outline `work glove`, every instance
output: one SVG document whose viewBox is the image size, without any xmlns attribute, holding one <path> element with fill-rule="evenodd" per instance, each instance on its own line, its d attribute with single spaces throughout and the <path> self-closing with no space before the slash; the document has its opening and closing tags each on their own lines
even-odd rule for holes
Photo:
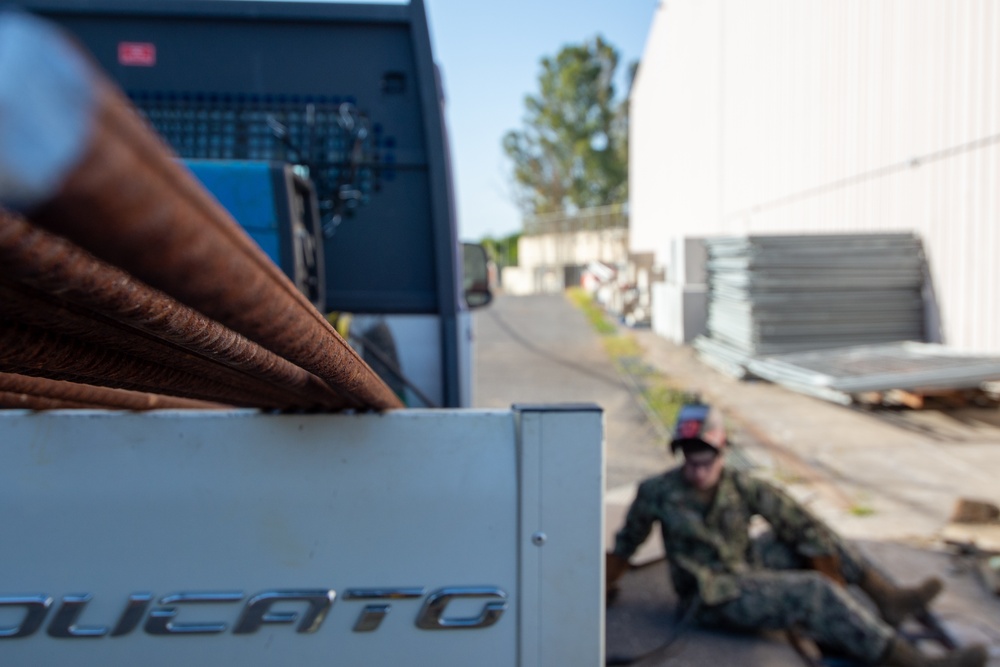
<svg viewBox="0 0 1000 667">
<path fill-rule="evenodd" d="M 842 573 L 842 565 L 840 559 L 837 555 L 826 555 L 813 557 L 807 559 L 810 568 L 824 575 L 834 582 L 842 586 L 847 586 L 846 582 Z"/>
<path fill-rule="evenodd" d="M 619 590 L 617 582 L 630 568 L 628 560 L 609 551 L 606 555 L 606 579 L 605 583 L 606 595 L 606 602 L 608 605 L 612 604 L 617 596 Z"/>
</svg>

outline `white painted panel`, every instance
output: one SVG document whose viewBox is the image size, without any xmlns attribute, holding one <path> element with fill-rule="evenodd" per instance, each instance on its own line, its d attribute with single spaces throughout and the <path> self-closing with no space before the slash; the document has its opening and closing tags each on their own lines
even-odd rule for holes
<svg viewBox="0 0 1000 667">
<path fill-rule="evenodd" d="M 177 622 L 222 622 L 224 632 L 189 636 L 153 637 L 140 626 L 125 636 L 54 640 L 42 629 L 27 638 L 0 639 L 0 656 L 5 664 L 161 665 L 308 665 L 516 664 L 518 503 L 514 418 L 509 411 L 398 411 L 382 415 L 267 416 L 249 411 L 213 413 L 4 412 L 0 417 L 4 454 L 0 485 L 5 540 L 0 553 L 0 596 L 42 594 L 56 598 L 85 592 L 94 596 L 77 622 L 83 627 L 114 626 L 130 593 L 152 592 L 155 607 L 162 596 L 179 592 L 234 591 L 242 595 L 235 603 L 179 604 Z M 392 609 L 374 632 L 352 631 L 366 602 L 344 599 L 348 588 L 422 587 L 427 592 L 450 586 L 495 586 L 506 592 L 511 605 L 495 625 L 483 629 L 421 630 L 414 625 L 424 598 L 391 600 Z M 317 633 L 300 634 L 291 623 L 271 623 L 257 633 L 236 635 L 231 631 L 248 596 L 274 589 L 331 589 L 339 596 Z M 483 607 L 483 599 L 452 602 L 445 611 L 446 618 L 475 617 Z M 0 616 L 0 628 L 16 627 L 21 620 L 7 608 Z M 279 610 L 303 612 L 299 606 Z"/>
<path fill-rule="evenodd" d="M 945 342 L 965 350 L 1000 353 L 1000 283 L 996 259 L 1000 254 L 997 148 L 1000 143 L 1000 8 L 993 0 L 884 0 L 674 0 L 656 13 L 632 100 L 634 121 L 631 141 L 632 249 L 655 249 L 662 262 L 673 237 L 747 233 L 914 230 L 925 240 L 943 319 Z"/>
<path fill-rule="evenodd" d="M 520 601 L 521 643 L 519 667 L 547 667 L 553 665 L 596 666 L 604 664 L 604 612 L 603 595 L 604 507 L 603 503 L 604 471 L 603 413 L 594 406 L 587 410 L 522 408 L 518 418 L 520 435 L 519 449 L 521 496 L 519 535 L 521 560 Z"/>
</svg>

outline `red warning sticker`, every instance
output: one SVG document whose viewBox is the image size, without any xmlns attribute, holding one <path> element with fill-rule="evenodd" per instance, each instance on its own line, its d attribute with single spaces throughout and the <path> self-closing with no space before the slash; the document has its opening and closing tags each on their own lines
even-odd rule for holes
<svg viewBox="0 0 1000 667">
<path fill-rule="evenodd" d="M 152 43 L 126 42 L 120 42 L 118 46 L 118 60 L 121 65 L 128 66 L 136 66 L 151 67 L 156 64 L 156 46 Z"/>
</svg>

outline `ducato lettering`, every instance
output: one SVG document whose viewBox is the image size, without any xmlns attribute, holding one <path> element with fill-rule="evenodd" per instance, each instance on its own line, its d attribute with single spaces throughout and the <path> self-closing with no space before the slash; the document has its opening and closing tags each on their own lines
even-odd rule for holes
<svg viewBox="0 0 1000 667">
<path fill-rule="evenodd" d="M 160 597 L 157 606 L 151 608 L 154 598 L 152 593 L 143 592 L 130 594 L 115 625 L 81 625 L 78 621 L 93 596 L 88 593 L 63 595 L 45 630 L 50 637 L 61 639 L 88 639 L 128 636 L 141 627 L 146 634 L 156 636 L 208 635 L 225 633 L 231 626 L 224 620 L 194 623 L 183 622 L 183 609 L 190 605 L 242 605 L 231 632 L 236 635 L 254 634 L 264 625 L 294 625 L 297 634 L 309 634 L 318 632 L 338 595 L 333 589 L 307 589 L 303 590 L 266 590 L 248 598 L 240 591 L 180 592 Z M 353 632 L 371 632 L 377 630 L 391 609 L 393 601 L 425 598 L 414 622 L 416 627 L 427 630 L 480 629 L 494 625 L 507 608 L 507 594 L 497 587 L 443 587 L 426 594 L 422 587 L 393 588 L 348 589 L 343 600 L 366 601 L 353 627 Z M 0 609 L 22 610 L 21 620 L 13 625 L 0 627 L 0 639 L 30 638 L 44 625 L 54 601 L 52 597 L 45 595 L 0 596 Z M 456 599 L 482 600 L 483 606 L 479 614 L 467 617 L 445 616 L 448 603 Z"/>
</svg>

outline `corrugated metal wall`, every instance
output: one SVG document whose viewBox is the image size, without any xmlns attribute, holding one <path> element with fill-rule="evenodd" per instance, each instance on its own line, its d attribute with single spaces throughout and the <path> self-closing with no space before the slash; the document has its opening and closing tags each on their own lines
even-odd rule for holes
<svg viewBox="0 0 1000 667">
<path fill-rule="evenodd" d="M 1000 4 L 992 0 L 671 0 L 657 12 L 632 99 L 633 122 L 631 176 L 632 250 L 654 249 L 663 257 L 672 237 L 740 233 L 914 230 L 925 240 L 943 322 L 945 341 L 961 349 L 1000 352 L 1000 238 L 997 228 L 1000 206 Z"/>
</svg>

